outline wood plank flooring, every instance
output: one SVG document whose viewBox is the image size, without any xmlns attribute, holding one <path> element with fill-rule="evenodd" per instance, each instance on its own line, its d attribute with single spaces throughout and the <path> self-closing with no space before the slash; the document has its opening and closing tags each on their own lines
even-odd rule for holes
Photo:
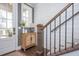
<svg viewBox="0 0 79 59">
<path fill-rule="evenodd" d="M 4 56 L 38 56 L 36 55 L 37 47 L 32 47 L 28 49 L 25 50 L 27 51 L 20 50 L 16 51 L 3 55 Z"/>
</svg>

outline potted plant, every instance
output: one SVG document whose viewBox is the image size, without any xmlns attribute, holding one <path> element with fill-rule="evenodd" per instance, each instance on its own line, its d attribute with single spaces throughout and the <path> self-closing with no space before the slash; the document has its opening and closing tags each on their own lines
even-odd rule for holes
<svg viewBox="0 0 79 59">
<path fill-rule="evenodd" d="M 24 29 L 26 25 L 26 21 L 22 20 L 21 19 L 20 25 L 23 30 L 23 34 L 24 33 Z"/>
</svg>

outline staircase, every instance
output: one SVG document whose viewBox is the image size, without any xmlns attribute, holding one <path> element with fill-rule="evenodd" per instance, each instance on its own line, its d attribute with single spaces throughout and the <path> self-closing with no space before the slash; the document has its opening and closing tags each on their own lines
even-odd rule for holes
<svg viewBox="0 0 79 59">
<path fill-rule="evenodd" d="M 76 4 L 70 3 L 65 7 L 56 15 L 43 27 L 44 35 L 44 55 L 47 56 L 54 56 L 59 55 L 73 51 L 79 49 L 79 25 L 78 27 L 79 21 L 79 7 L 78 9 L 79 5 L 79 4 Z"/>
</svg>

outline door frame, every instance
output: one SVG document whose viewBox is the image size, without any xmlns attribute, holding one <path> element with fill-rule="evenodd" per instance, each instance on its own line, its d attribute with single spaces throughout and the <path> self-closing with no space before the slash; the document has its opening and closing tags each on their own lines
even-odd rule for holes
<svg viewBox="0 0 79 59">
<path fill-rule="evenodd" d="M 14 15 L 14 17 L 13 17 L 15 20 L 15 26 L 16 24 L 15 29 L 15 50 L 18 50 L 18 46 L 19 48 L 18 43 L 18 3 L 13 3 Z"/>
</svg>

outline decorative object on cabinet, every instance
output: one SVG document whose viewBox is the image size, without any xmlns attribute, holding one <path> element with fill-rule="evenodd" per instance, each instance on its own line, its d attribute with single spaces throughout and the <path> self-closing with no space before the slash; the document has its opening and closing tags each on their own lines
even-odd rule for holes
<svg viewBox="0 0 79 59">
<path fill-rule="evenodd" d="M 20 26 L 22 29 L 23 34 L 25 31 L 25 29 L 24 29 L 26 26 L 27 22 L 25 20 L 21 20 L 20 25 Z"/>
</svg>

